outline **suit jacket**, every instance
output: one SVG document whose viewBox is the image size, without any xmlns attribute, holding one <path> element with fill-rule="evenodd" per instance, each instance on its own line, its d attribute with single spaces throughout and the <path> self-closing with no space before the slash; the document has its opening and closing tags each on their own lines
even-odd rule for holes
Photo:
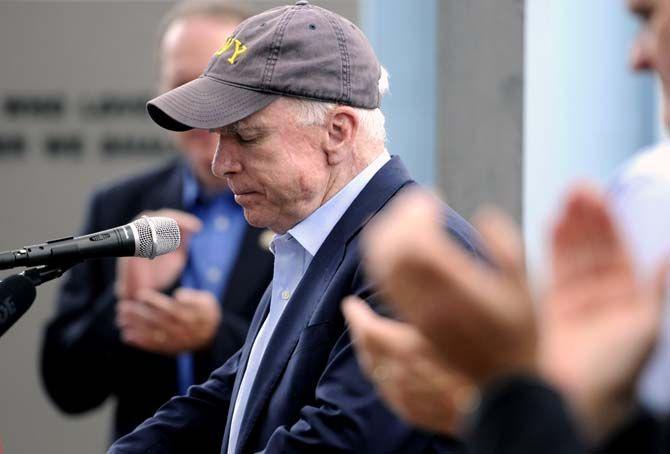
<svg viewBox="0 0 670 454">
<path fill-rule="evenodd" d="M 589 447 L 581 437 L 580 430 L 576 425 L 558 393 L 537 379 L 529 377 L 510 377 L 490 386 L 483 395 L 482 401 L 474 417 L 466 440 L 469 454 L 584 454 L 588 452 L 603 454 L 658 454 L 670 452 L 670 420 L 660 421 L 641 409 L 630 416 L 629 420 L 598 445 Z"/>
<path fill-rule="evenodd" d="M 113 438 L 117 438 L 131 431 L 177 392 L 176 359 L 135 349 L 121 342 L 119 332 L 114 322 L 116 302 L 112 286 L 115 279 L 115 259 L 85 261 L 70 271 L 58 295 L 57 312 L 47 325 L 42 347 L 41 368 L 43 383 L 53 402 L 66 413 L 80 413 L 96 407 L 112 395 L 117 399 Z M 271 278 L 273 259 L 267 248 L 259 243 L 260 230 L 248 226 L 224 296 L 220 295 L 223 305 L 222 321 L 211 348 L 193 353 L 196 383 L 204 382 L 211 372 L 225 362 L 243 344 L 248 327 L 258 302 Z M 83 231 L 87 233 L 110 228 L 129 222 L 141 211 L 165 208 L 182 209 L 183 162 L 175 160 L 157 169 L 115 184 L 94 194 Z"/>
<path fill-rule="evenodd" d="M 340 307 L 342 298 L 354 293 L 373 303 L 374 292 L 363 274 L 358 246 L 360 229 L 401 189 L 411 183 L 408 173 L 398 158 L 394 156 L 370 181 L 335 226 L 313 259 L 274 331 L 256 376 L 242 423 L 236 451 L 240 453 L 258 452 L 342 452 L 351 451 L 371 453 L 392 452 L 449 452 L 460 449 L 456 441 L 423 433 L 403 423 L 386 408 L 370 383 L 359 369 Z M 192 387 L 187 396 L 174 398 L 134 432 L 118 441 L 111 449 L 111 453 L 185 452 L 226 453 L 233 407 L 254 339 L 269 309 L 270 291 L 266 291 L 258 307 L 243 348 L 211 376 L 202 386 Z M 452 212 L 449 218 L 450 231 L 467 249 L 475 250 L 472 232 L 466 222 Z"/>
</svg>

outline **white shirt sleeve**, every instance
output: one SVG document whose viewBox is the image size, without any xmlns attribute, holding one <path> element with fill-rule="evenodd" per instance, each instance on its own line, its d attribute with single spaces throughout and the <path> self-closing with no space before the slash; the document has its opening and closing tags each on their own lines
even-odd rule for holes
<svg viewBox="0 0 670 454">
<path fill-rule="evenodd" d="M 652 279 L 661 261 L 670 255 L 670 148 L 664 143 L 640 153 L 626 163 L 614 180 L 610 188 L 612 208 L 630 248 L 640 277 L 644 279 Z M 642 402 L 651 409 L 658 412 L 670 411 L 670 303 L 666 300 L 662 330 L 656 350 L 643 372 L 639 385 L 639 395 Z"/>
</svg>

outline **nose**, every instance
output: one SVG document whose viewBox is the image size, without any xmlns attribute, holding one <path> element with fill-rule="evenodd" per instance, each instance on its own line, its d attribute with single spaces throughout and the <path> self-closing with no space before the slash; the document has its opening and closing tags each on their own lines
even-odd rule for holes
<svg viewBox="0 0 670 454">
<path fill-rule="evenodd" d="M 653 69 L 655 48 L 651 34 L 645 30 L 638 35 L 630 51 L 629 62 L 631 68 L 637 71 L 643 71 Z"/>
<path fill-rule="evenodd" d="M 223 178 L 228 177 L 243 170 L 240 160 L 240 153 L 233 139 L 223 134 L 219 134 L 218 144 L 216 150 L 212 163 L 212 173 L 216 176 Z"/>
</svg>

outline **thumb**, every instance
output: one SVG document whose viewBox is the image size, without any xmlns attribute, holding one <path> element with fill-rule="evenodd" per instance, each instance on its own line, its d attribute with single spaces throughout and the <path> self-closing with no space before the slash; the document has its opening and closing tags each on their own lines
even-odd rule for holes
<svg viewBox="0 0 670 454">
<path fill-rule="evenodd" d="M 150 286 L 151 278 L 148 274 L 147 266 L 136 266 L 139 260 L 143 261 L 146 259 L 141 259 L 130 257 L 122 257 L 117 260 L 116 274 L 115 291 L 117 298 L 123 299 L 132 298 L 138 290 L 144 287 Z"/>
<path fill-rule="evenodd" d="M 179 287 L 172 295 L 176 302 L 183 304 L 194 304 L 203 303 L 211 301 L 216 301 L 216 298 L 211 292 L 200 290 L 183 287 Z"/>
</svg>

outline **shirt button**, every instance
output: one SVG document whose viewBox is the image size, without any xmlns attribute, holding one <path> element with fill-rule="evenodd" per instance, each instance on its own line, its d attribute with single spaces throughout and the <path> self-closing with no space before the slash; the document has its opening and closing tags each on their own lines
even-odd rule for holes
<svg viewBox="0 0 670 454">
<path fill-rule="evenodd" d="M 228 230 L 230 223 L 228 219 L 224 216 L 217 216 L 215 220 L 215 226 L 216 230 L 220 231 L 224 231 Z"/>
<path fill-rule="evenodd" d="M 288 300 L 290 297 L 290 292 L 287 290 L 285 290 L 281 292 L 281 298 L 284 300 Z"/>
<path fill-rule="evenodd" d="M 206 275 L 207 280 L 212 283 L 215 283 L 219 281 L 221 277 L 221 270 L 215 267 L 212 267 L 207 270 Z"/>
</svg>

